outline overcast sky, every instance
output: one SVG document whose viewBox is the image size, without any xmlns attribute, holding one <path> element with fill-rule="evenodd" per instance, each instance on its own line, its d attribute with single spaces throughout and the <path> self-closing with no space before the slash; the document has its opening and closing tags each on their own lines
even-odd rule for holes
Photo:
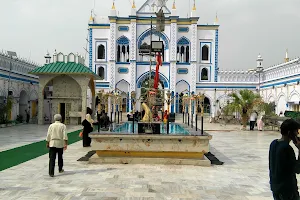
<svg viewBox="0 0 300 200">
<path fill-rule="evenodd" d="M 216 12 L 218 12 L 220 26 L 219 37 L 219 58 L 221 70 L 238 69 L 242 69 L 246 70 L 256 66 L 256 59 L 259 52 L 263 55 L 265 67 L 283 62 L 286 48 L 289 49 L 290 58 L 292 58 L 300 56 L 300 28 L 299 24 L 300 18 L 300 0 L 196 0 L 198 14 L 200 17 L 199 24 L 205 24 L 214 22 Z M 68 52 L 78 52 L 85 56 L 84 48 L 86 44 L 88 20 L 95 1 L 95 11 L 98 16 L 108 16 L 113 0 L 0 0 L 0 49 L 16 51 L 19 56 L 29 58 L 44 65 L 44 56 L 48 50 L 52 54 L 56 48 L 58 52 L 70 53 Z M 129 16 L 131 7 L 128 0 L 116 0 L 116 6 L 120 16 Z M 178 12 L 182 17 L 186 17 L 190 9 L 188 5 L 188 0 L 176 0 L 177 8 L 180 8 Z M 137 7 L 139 7 L 147 0 L 136 0 Z M 173 0 L 169 0 L 168 4 L 170 8 Z"/>
</svg>

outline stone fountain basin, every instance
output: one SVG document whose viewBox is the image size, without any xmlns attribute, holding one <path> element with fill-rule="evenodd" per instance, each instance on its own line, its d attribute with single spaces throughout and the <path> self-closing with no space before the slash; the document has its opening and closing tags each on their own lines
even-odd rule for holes
<svg viewBox="0 0 300 200">
<path fill-rule="evenodd" d="M 116 164 L 120 163 L 125 164 L 162 164 L 193 165 L 210 166 L 211 162 L 205 157 L 205 153 L 209 152 L 209 142 L 212 138 L 212 136 L 206 133 L 203 135 L 177 135 L 155 134 L 149 134 L 107 133 L 102 133 L 95 132 L 88 134 L 92 140 L 92 150 L 96 151 L 96 154 L 90 158 L 89 163 Z"/>
</svg>

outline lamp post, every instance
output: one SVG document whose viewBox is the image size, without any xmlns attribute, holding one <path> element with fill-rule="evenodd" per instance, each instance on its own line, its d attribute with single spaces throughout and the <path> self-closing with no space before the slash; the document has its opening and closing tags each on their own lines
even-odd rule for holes
<svg viewBox="0 0 300 200">
<path fill-rule="evenodd" d="M 201 114 L 201 135 L 205 134 L 204 133 L 203 128 L 204 121 L 203 123 L 204 115 L 204 104 L 203 106 L 204 102 L 204 94 L 199 93 L 198 96 L 200 102 Z"/>
</svg>

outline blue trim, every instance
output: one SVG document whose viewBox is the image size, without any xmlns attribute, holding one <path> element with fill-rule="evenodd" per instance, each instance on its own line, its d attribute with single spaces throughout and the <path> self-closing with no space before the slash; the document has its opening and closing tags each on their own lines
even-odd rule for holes
<svg viewBox="0 0 300 200">
<path fill-rule="evenodd" d="M 116 64 L 128 64 L 129 66 L 130 62 L 116 62 Z"/>
<path fill-rule="evenodd" d="M 174 103 L 171 102 L 171 113 L 174 113 L 175 109 L 174 111 Z M 172 91 L 171 95 L 171 99 L 172 97 L 174 100 L 175 94 L 174 96 L 174 91 Z"/>
<path fill-rule="evenodd" d="M 178 68 L 177 70 L 177 74 L 188 74 L 188 69 L 186 68 Z"/>
<path fill-rule="evenodd" d="M 110 24 L 89 24 L 89 26 L 100 26 L 98 27 L 106 26 L 110 26 Z"/>
<path fill-rule="evenodd" d="M 93 48 L 92 45 L 93 47 L 92 43 L 93 37 L 93 33 L 92 35 L 93 31 L 91 27 L 89 30 L 89 67 L 92 72 L 93 61 L 92 57 L 93 55 L 92 56 L 93 52 Z"/>
<path fill-rule="evenodd" d="M 129 43 L 130 43 L 128 38 L 127 37 L 123 35 L 124 36 L 119 37 L 116 42 L 117 44 L 124 45 L 129 45 Z"/>
<path fill-rule="evenodd" d="M 147 72 L 149 71 L 145 72 L 141 75 L 140 76 L 137 80 L 136 82 L 137 84 L 137 88 L 141 88 L 141 85 L 144 80 L 149 77 L 149 72 Z M 169 87 L 169 82 L 167 78 L 168 77 L 166 77 L 161 73 L 159 71 L 159 77 L 160 81 L 163 81 L 164 85 L 164 89 L 170 88 Z M 152 70 L 151 75 L 155 75 L 155 72 L 153 71 Z"/>
<path fill-rule="evenodd" d="M 127 26 L 119 26 L 118 29 L 120 31 L 125 31 L 125 32 L 129 31 L 129 27 Z"/>
<path fill-rule="evenodd" d="M 169 49 L 169 40 L 166 34 L 165 36 L 165 33 L 162 33 L 155 30 L 157 29 L 153 29 L 152 32 L 153 35 L 156 35 L 160 37 L 164 42 L 164 49 L 167 50 Z M 151 30 L 152 29 L 148 29 L 142 33 L 137 40 L 138 42 L 138 46 L 137 44 L 138 50 L 142 44 L 143 40 L 147 37 L 150 36 Z"/>
<path fill-rule="evenodd" d="M 189 32 L 189 27 L 178 27 L 178 32 Z"/>
<path fill-rule="evenodd" d="M 119 67 L 118 69 L 118 73 L 121 74 L 127 74 L 129 72 L 128 68 L 123 67 Z"/>
<path fill-rule="evenodd" d="M 190 63 L 182 62 L 184 63 L 177 62 L 176 65 L 190 65 Z"/>
<path fill-rule="evenodd" d="M 212 61 L 211 56 L 212 58 L 212 42 L 200 42 L 200 62 L 204 64 L 212 64 L 211 61 Z M 209 54 L 209 59 L 208 61 L 202 60 L 202 47 L 206 45 L 209 44 L 208 46 L 209 48 L 209 53 L 210 55 Z"/>
<path fill-rule="evenodd" d="M 219 38 L 218 40 L 219 34 L 219 30 L 216 30 L 215 33 L 215 74 L 214 81 L 217 82 L 218 82 L 218 74 L 219 70 L 218 63 L 218 57 L 219 41 L 218 42 Z"/>
<path fill-rule="evenodd" d="M 290 80 L 287 81 L 283 81 L 278 83 L 276 83 L 271 84 L 263 85 L 259 88 L 264 88 L 271 87 L 275 86 L 282 85 L 290 83 L 292 83 L 300 81 L 300 78 L 296 79 Z M 296 76 L 300 76 L 298 75 L 293 75 Z M 286 79 L 285 77 L 284 79 Z"/>
<path fill-rule="evenodd" d="M 108 84 L 96 83 L 96 88 L 109 88 L 109 84 L 107 85 Z"/>
<path fill-rule="evenodd" d="M 107 62 L 107 52 L 108 50 L 107 45 L 107 41 L 103 40 L 96 40 L 95 43 L 95 62 Z M 105 59 L 98 59 L 98 51 L 97 53 L 98 49 L 98 45 L 97 45 L 98 43 L 103 44 L 105 43 Z"/>
<path fill-rule="evenodd" d="M 190 44 L 190 40 L 184 36 L 183 36 L 177 41 L 177 45 L 189 45 Z"/>
<path fill-rule="evenodd" d="M 275 80 L 266 81 L 262 82 L 261 85 L 264 84 L 272 82 L 276 82 L 277 81 L 286 79 L 296 77 L 298 77 L 300 74 L 296 74 L 288 76 L 287 76 L 283 78 L 273 79 Z"/>
<path fill-rule="evenodd" d="M 196 86 L 197 89 L 203 89 L 201 88 L 206 89 L 216 89 L 214 88 L 218 89 L 216 88 L 229 89 L 256 89 L 256 86 Z"/>
<path fill-rule="evenodd" d="M 30 82 L 34 84 L 39 84 L 39 82 L 37 81 L 30 80 L 22 78 L 11 76 L 10 75 L 10 79 L 14 80 L 21 81 L 25 82 L 30 83 Z M 9 75 L 0 74 L 0 78 L 1 77 L 9 79 Z"/>
<path fill-rule="evenodd" d="M 176 100 L 175 101 L 176 107 L 176 111 L 174 112 L 178 113 L 180 112 L 179 109 L 179 95 L 177 91 L 176 96 Z"/>
<path fill-rule="evenodd" d="M 181 80 L 176 83 L 176 87 L 180 82 L 184 82 L 188 84 L 188 89 L 190 93 L 190 85 L 187 81 L 182 79 L 183 80 Z"/>
</svg>

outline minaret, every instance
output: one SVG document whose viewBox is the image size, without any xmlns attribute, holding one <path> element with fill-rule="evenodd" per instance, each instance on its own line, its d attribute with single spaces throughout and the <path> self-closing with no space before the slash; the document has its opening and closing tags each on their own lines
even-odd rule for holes
<svg viewBox="0 0 300 200">
<path fill-rule="evenodd" d="M 55 48 L 55 51 L 53 55 L 53 63 L 56 63 L 57 61 L 57 53 Z"/>
<path fill-rule="evenodd" d="M 44 58 L 46 59 L 46 63 L 44 64 L 49 64 L 51 61 L 51 57 L 48 51 L 46 55 Z"/>
<path fill-rule="evenodd" d="M 191 17 L 196 17 L 196 5 L 195 0 L 194 0 L 193 9 L 192 7 Z"/>
<path fill-rule="evenodd" d="M 113 4 L 111 10 L 111 14 L 109 15 L 113 16 L 117 16 L 116 8 L 115 7 L 115 0 L 113 2 Z"/>
<path fill-rule="evenodd" d="M 132 16 L 136 16 L 136 11 L 137 13 L 136 9 L 135 0 L 133 0 L 132 9 L 131 10 L 131 14 Z"/>
<path fill-rule="evenodd" d="M 284 60 L 286 61 L 284 62 L 289 62 L 288 51 L 288 49 L 286 49 L 286 55 Z"/>
<path fill-rule="evenodd" d="M 173 2 L 173 4 L 171 14 L 173 16 L 177 16 L 176 4 L 175 0 Z"/>
<path fill-rule="evenodd" d="M 219 25 L 218 20 L 218 14 L 216 12 L 216 16 L 215 20 L 214 25 Z"/>
<path fill-rule="evenodd" d="M 257 60 L 257 69 L 262 69 L 263 68 L 262 61 L 263 63 L 263 59 L 261 55 L 259 53 Z"/>
</svg>

